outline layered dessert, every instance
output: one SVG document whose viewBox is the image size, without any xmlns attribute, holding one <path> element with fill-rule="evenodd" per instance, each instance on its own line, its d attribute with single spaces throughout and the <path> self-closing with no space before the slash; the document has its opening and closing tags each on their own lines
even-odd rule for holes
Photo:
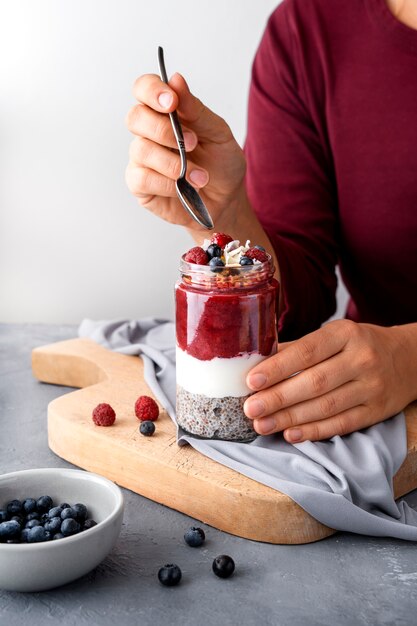
<svg viewBox="0 0 417 626">
<path fill-rule="evenodd" d="M 277 344 L 276 327 L 276 307 L 278 284 L 273 277 L 274 270 L 270 256 L 259 246 L 251 246 L 248 240 L 244 245 L 228 236 L 217 232 L 200 247 L 191 248 L 181 259 L 181 278 L 176 285 L 177 389 L 177 422 L 184 430 L 199 437 L 244 441 L 250 441 L 257 437 L 251 422 L 243 413 L 243 405 L 250 392 L 246 384 L 246 375 L 256 364 L 276 351 Z"/>
</svg>

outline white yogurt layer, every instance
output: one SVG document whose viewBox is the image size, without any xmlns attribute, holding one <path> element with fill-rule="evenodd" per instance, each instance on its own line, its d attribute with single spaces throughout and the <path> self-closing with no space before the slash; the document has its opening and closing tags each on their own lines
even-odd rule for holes
<svg viewBox="0 0 417 626">
<path fill-rule="evenodd" d="M 247 374 L 256 364 L 265 359 L 260 353 L 246 354 L 229 358 L 222 358 L 216 357 L 210 360 L 200 360 L 191 356 L 177 346 L 176 351 L 176 360 L 177 384 L 189 392 L 215 398 L 246 396 L 251 392 L 245 382 Z"/>
</svg>

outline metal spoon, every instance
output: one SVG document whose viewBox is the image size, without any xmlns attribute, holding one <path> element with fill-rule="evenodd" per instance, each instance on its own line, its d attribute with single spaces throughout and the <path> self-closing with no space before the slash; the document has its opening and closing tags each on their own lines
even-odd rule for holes
<svg viewBox="0 0 417 626">
<path fill-rule="evenodd" d="M 175 137 L 177 142 L 181 160 L 181 170 L 180 175 L 176 182 L 176 189 L 178 197 L 183 206 L 192 217 L 202 226 L 208 229 L 213 229 L 214 226 L 213 221 L 203 201 L 194 187 L 185 179 L 187 166 L 186 153 L 182 129 L 178 117 L 177 112 L 173 111 L 169 115 Z M 164 55 L 162 47 L 158 46 L 158 60 L 161 77 L 164 82 L 168 84 L 168 79 L 164 61 Z"/>
</svg>

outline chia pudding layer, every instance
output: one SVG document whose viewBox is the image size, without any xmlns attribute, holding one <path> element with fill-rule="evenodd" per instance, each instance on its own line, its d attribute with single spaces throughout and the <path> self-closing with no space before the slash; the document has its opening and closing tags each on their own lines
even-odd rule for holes
<svg viewBox="0 0 417 626">
<path fill-rule="evenodd" d="M 249 442 L 254 440 L 257 435 L 252 426 L 252 421 L 247 418 L 243 411 L 243 405 L 248 395 L 240 397 L 233 396 L 217 398 L 189 392 L 177 384 L 177 421 L 179 426 L 188 433 L 204 438 L 229 440 L 239 442 Z"/>
</svg>

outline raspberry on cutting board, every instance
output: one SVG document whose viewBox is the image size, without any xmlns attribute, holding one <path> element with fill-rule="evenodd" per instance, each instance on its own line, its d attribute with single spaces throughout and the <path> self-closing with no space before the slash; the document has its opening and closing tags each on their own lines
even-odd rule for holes
<svg viewBox="0 0 417 626">
<path fill-rule="evenodd" d="M 159 414 L 159 408 L 156 402 L 148 396 L 144 395 L 137 398 L 135 404 L 135 413 L 137 418 L 142 421 L 157 421 Z"/>
<path fill-rule="evenodd" d="M 92 413 L 92 418 L 94 423 L 98 426 L 110 426 L 114 424 L 116 418 L 116 414 L 113 408 L 109 404 L 105 403 L 101 403 L 95 407 Z"/>
</svg>

